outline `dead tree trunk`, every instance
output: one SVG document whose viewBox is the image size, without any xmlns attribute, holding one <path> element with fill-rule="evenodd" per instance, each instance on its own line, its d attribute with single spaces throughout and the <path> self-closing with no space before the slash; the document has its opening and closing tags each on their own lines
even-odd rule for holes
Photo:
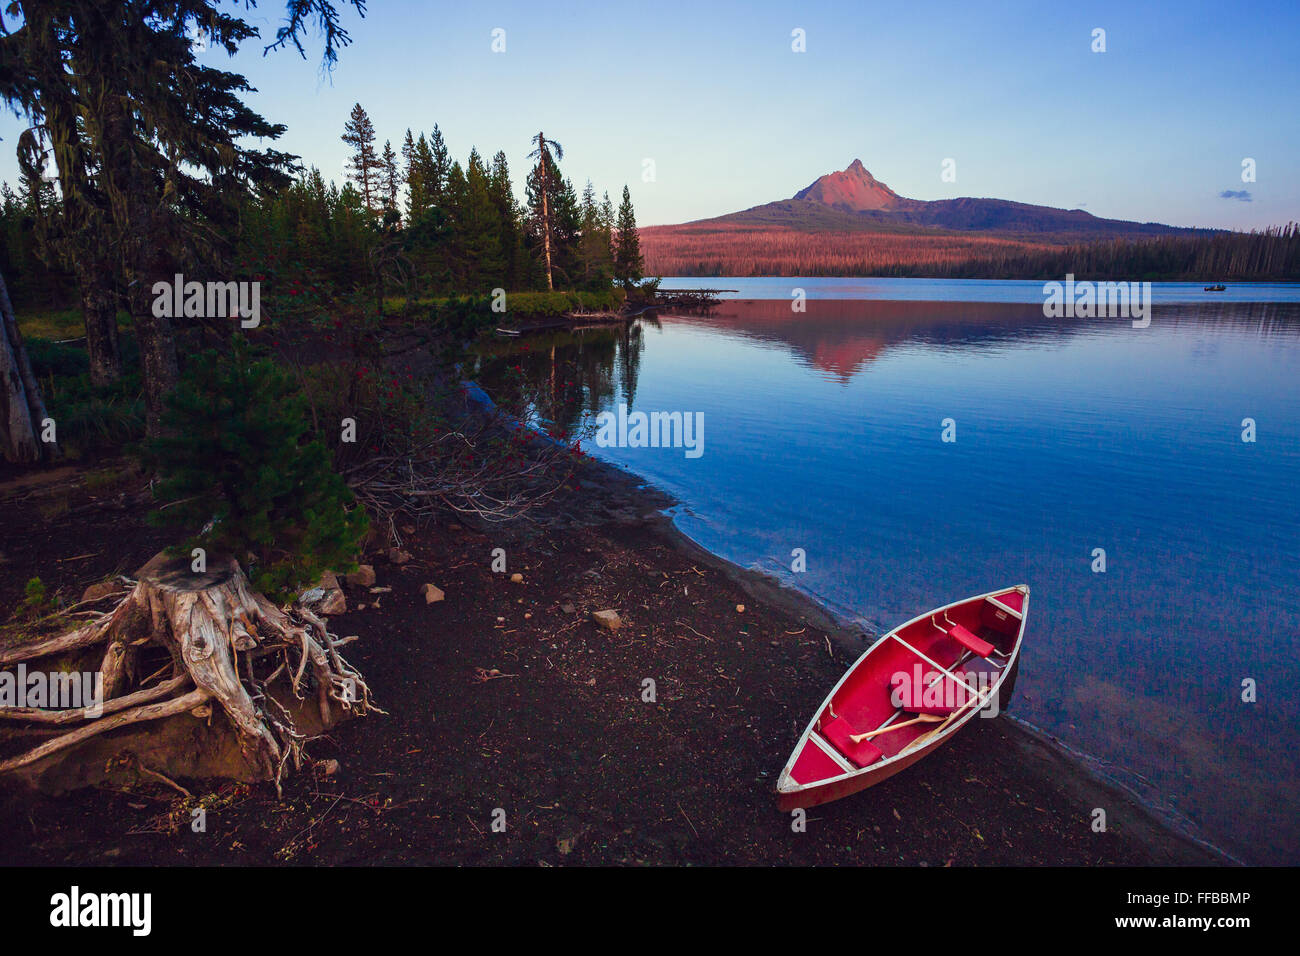
<svg viewBox="0 0 1300 956">
<path fill-rule="evenodd" d="M 41 441 L 41 432 L 48 415 L 25 349 L 3 275 L 0 275 L 0 393 L 0 413 L 3 417 L 0 450 L 7 461 L 22 463 L 34 463 L 53 458 L 58 451 L 55 443 Z"/>
<path fill-rule="evenodd" d="M 256 778 L 274 781 L 278 790 L 287 760 L 299 766 L 308 737 L 293 714 L 299 703 L 318 712 L 320 726 L 330 727 L 345 713 L 383 712 L 372 702 L 365 680 L 339 653 L 337 640 L 320 617 L 301 606 L 283 611 L 252 589 L 240 566 L 232 559 L 216 560 L 206 573 L 191 573 L 188 561 L 160 554 L 143 567 L 129 592 L 113 610 L 69 633 L 35 643 L 0 649 L 0 667 L 31 663 L 53 655 L 88 654 L 98 658 L 103 690 L 100 711 L 0 708 L 0 718 L 60 731 L 37 746 L 0 763 L 0 774 L 22 770 L 98 735 L 122 726 L 191 712 L 206 717 L 218 708 L 237 734 L 244 755 Z M 164 648 L 171 662 L 161 683 L 145 687 L 137 676 L 139 655 L 147 647 Z"/>
</svg>

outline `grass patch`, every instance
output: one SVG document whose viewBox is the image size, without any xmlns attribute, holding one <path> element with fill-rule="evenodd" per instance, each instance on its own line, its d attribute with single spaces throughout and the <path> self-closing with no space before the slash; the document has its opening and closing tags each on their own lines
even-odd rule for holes
<svg viewBox="0 0 1300 956">
<path fill-rule="evenodd" d="M 24 338 L 38 338 L 52 340 L 60 340 L 76 338 L 85 335 L 84 316 L 79 308 L 68 309 L 20 313 L 17 317 L 19 329 Z"/>
<path fill-rule="evenodd" d="M 19 329 L 24 339 L 33 338 L 61 341 L 81 338 L 85 335 L 84 312 L 78 307 L 67 309 L 30 311 L 16 310 Z M 117 324 L 120 331 L 130 329 L 130 319 L 125 311 L 118 311 L 117 316 Z"/>
<path fill-rule="evenodd" d="M 385 310 L 394 313 L 401 313 L 409 308 L 430 309 L 436 314 L 467 309 L 480 312 L 497 320 L 513 318 L 551 318 L 570 312 L 616 311 L 626 302 L 626 292 L 619 287 L 601 291 L 532 291 L 510 292 L 505 295 L 505 312 L 492 312 L 493 296 L 452 296 L 421 298 L 413 301 L 402 297 L 389 297 L 385 299 Z"/>
</svg>

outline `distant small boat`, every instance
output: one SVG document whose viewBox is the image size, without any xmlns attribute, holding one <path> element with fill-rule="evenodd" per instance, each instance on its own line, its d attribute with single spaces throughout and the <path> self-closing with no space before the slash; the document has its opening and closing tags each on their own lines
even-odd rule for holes
<svg viewBox="0 0 1300 956">
<path fill-rule="evenodd" d="M 1209 286 L 1204 287 L 1204 291 L 1211 292 L 1221 292 L 1226 290 L 1226 286 L 1222 284 L 1217 285 Z"/>
<path fill-rule="evenodd" d="M 1014 687 L 1028 607 L 1029 587 L 1021 585 L 969 598 L 923 614 L 881 637 L 852 665 L 821 704 L 777 780 L 778 806 L 784 811 L 815 806 L 859 792 L 902 771 L 943 745 L 992 701 L 1005 708 Z"/>
</svg>

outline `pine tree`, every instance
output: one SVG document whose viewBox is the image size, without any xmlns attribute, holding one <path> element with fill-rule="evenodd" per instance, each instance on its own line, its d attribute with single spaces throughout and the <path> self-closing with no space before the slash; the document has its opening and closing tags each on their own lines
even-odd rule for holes
<svg viewBox="0 0 1300 956">
<path fill-rule="evenodd" d="M 559 187 L 553 195 L 553 232 L 552 236 L 557 268 L 572 283 L 581 276 L 581 262 L 579 246 L 581 236 L 582 216 L 579 196 L 571 180 L 565 178 L 558 182 Z"/>
<path fill-rule="evenodd" d="M 427 207 L 428 201 L 425 183 L 425 170 L 421 160 L 420 145 L 427 151 L 427 145 L 422 134 L 418 146 L 412 135 L 412 131 L 408 128 L 402 148 L 402 153 L 405 164 L 405 179 L 407 187 L 407 223 L 412 223 L 421 216 Z"/>
<path fill-rule="evenodd" d="M 381 191 L 380 182 L 383 172 L 383 163 L 375 149 L 376 134 L 372 123 L 365 110 L 358 102 L 353 107 L 341 139 L 354 150 L 348 164 L 350 178 L 359 189 L 366 209 L 374 213 L 380 209 L 379 200 Z"/>
<path fill-rule="evenodd" d="M 489 174 L 477 149 L 471 149 L 466 172 L 466 197 L 462 215 L 463 231 L 462 236 L 465 273 L 469 284 L 466 291 L 477 292 L 506 285 L 501 244 L 502 234 L 501 212 L 492 199 Z"/>
<path fill-rule="evenodd" d="M 539 264 L 542 277 L 546 277 L 548 260 L 550 273 L 557 274 L 566 282 L 570 283 L 580 278 L 582 270 L 579 248 L 582 220 L 580 203 L 571 181 L 565 178 L 558 165 L 553 160 L 547 164 L 549 171 L 544 189 L 540 164 L 533 169 L 525 184 L 528 212 L 528 224 L 532 247 L 541 254 Z M 549 287 L 555 288 L 553 279 Z"/>
<path fill-rule="evenodd" d="M 552 222 L 550 204 L 550 184 L 556 180 L 553 168 L 556 159 L 563 159 L 563 147 L 553 140 L 548 141 L 541 131 L 532 138 L 537 147 L 529 156 L 537 158 L 538 162 L 535 172 L 538 184 L 537 194 L 539 202 L 536 212 L 543 248 L 545 274 L 548 291 L 553 288 Z"/>
<path fill-rule="evenodd" d="M 465 173 L 458 161 L 452 161 L 439 208 L 445 216 L 446 228 L 445 262 L 448 275 L 458 290 L 465 288 L 473 268 L 466 251 L 467 247 L 468 231 L 466 212 L 469 204 L 469 187 Z"/>
<path fill-rule="evenodd" d="M 451 162 L 445 142 L 439 126 L 435 124 L 427 145 L 427 159 L 422 156 L 425 182 L 429 202 L 434 206 L 443 204 L 444 194 L 451 171 Z"/>
<path fill-rule="evenodd" d="M 580 255 L 584 283 L 588 288 L 599 290 L 608 288 L 613 276 L 612 231 L 606 227 L 601 206 L 596 202 L 594 186 L 588 181 L 583 192 L 581 205 L 582 217 Z"/>
<path fill-rule="evenodd" d="M 401 150 L 402 156 L 409 174 L 414 158 L 415 146 L 412 131 L 408 126 Z"/>
<path fill-rule="evenodd" d="M 391 141 L 386 140 L 381 158 L 381 181 L 384 194 L 384 201 L 386 209 L 396 211 L 399 188 L 399 174 L 395 154 L 391 146 Z"/>
<path fill-rule="evenodd" d="M 617 236 L 615 241 L 614 270 L 615 279 L 627 289 L 643 279 L 644 263 L 640 248 L 635 216 L 628 187 L 625 185 L 617 219 Z"/>
<path fill-rule="evenodd" d="M 611 261 L 613 256 L 613 239 L 616 227 L 616 216 L 614 207 L 607 190 L 605 190 L 600 208 L 600 219 L 603 230 L 609 234 L 611 242 L 610 251 Z"/>
<path fill-rule="evenodd" d="M 270 358 L 259 356 L 241 335 L 236 335 L 228 354 L 209 352 L 192 361 L 169 399 L 164 419 L 168 435 L 148 442 L 145 454 L 161 476 L 155 494 L 163 507 L 150 516 L 153 523 L 186 526 L 192 533 L 181 550 L 202 547 L 212 556 L 229 555 L 251 564 L 250 578 L 258 589 L 281 598 L 318 579 L 324 570 L 346 570 L 351 567 L 368 520 L 363 509 L 354 506 L 352 494 L 332 467 L 325 445 L 310 436 L 308 403 L 295 378 Z"/>
<path fill-rule="evenodd" d="M 278 189 L 290 183 L 287 169 L 295 158 L 272 149 L 254 150 L 242 144 L 249 139 L 277 139 L 286 129 L 254 113 L 240 98 L 250 88 L 245 77 L 196 62 L 190 41 L 169 19 L 153 15 L 149 4 L 93 5 L 96 11 L 74 26 L 72 72 L 84 86 L 79 94 L 81 128 L 95 147 L 96 185 L 104 194 L 111 217 L 111 255 L 122 263 L 121 282 L 140 354 L 148 432 L 158 434 L 166 396 L 176 381 L 179 366 L 173 321 L 156 313 L 152 285 L 158 276 L 196 269 L 230 270 L 232 265 L 212 238 L 213 230 L 236 229 L 241 201 L 257 189 Z M 257 31 L 243 21 L 215 14 L 208 2 L 187 2 L 179 17 L 212 27 L 214 37 L 230 51 Z"/>
<path fill-rule="evenodd" d="M 116 288 L 122 288 L 140 352 L 148 431 L 156 433 L 165 397 L 176 379 L 177 363 L 172 320 L 153 314 L 152 283 L 160 276 L 194 268 L 226 268 L 213 235 L 232 225 L 240 203 L 251 189 L 286 185 L 293 156 L 244 146 L 249 139 L 275 139 L 285 130 L 249 109 L 240 97 L 251 88 L 243 76 L 196 62 L 186 28 L 198 23 L 230 54 L 258 31 L 240 19 L 215 10 L 217 0 L 186 0 L 163 11 L 156 3 L 105 4 L 88 0 L 13 0 L 5 14 L 24 21 L 22 29 L 4 33 L 4 68 L 0 70 L 0 98 L 33 120 L 22 135 L 52 153 L 67 216 L 58 224 L 63 256 L 73 256 L 78 266 L 93 372 L 100 381 L 112 381 L 119 367 L 115 353 Z M 297 42 L 307 6 L 325 16 L 333 7 L 322 0 L 303 5 L 283 36 Z M 342 40 L 327 29 L 327 46 Z"/>
<path fill-rule="evenodd" d="M 488 185 L 489 195 L 497 211 L 500 227 L 500 242 L 503 265 L 503 280 L 505 288 L 521 288 L 525 278 L 524 266 L 523 232 L 520 220 L 520 210 L 513 192 L 507 158 L 504 151 L 498 151 L 494 157 Z"/>
</svg>

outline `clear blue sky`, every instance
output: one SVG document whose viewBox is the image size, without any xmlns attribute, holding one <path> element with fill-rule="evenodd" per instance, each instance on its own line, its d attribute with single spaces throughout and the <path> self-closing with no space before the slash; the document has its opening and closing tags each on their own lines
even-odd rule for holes
<svg viewBox="0 0 1300 956">
<path fill-rule="evenodd" d="M 540 127 L 566 147 L 564 170 L 580 188 L 587 178 L 616 197 L 627 182 L 643 225 L 703 218 L 785 197 L 856 157 L 901 195 L 924 199 L 982 195 L 1090 211 L 1097 216 L 1246 229 L 1300 218 L 1300 3 L 1290 2 L 1218 3 L 851 2 L 435 3 L 371 0 L 368 17 L 344 14 L 354 39 L 330 77 L 321 76 L 316 44 L 305 62 L 292 50 L 263 55 L 254 41 L 234 60 L 210 50 L 214 64 L 244 72 L 260 91 L 251 101 L 267 117 L 290 127 L 278 145 L 340 179 L 346 151 L 338 137 L 352 103 L 360 101 L 396 150 L 407 127 L 419 132 L 439 123 L 454 155 L 463 161 L 472 145 L 486 156 L 504 148 L 519 188 L 531 137 Z M 14 147 L 19 121 L 0 117 L 0 178 L 16 179 Z M 247 17 L 270 37 L 283 14 L 284 0 L 263 0 Z M 1244 157 L 1257 160 L 1257 182 L 1241 182 Z M 491 30 L 506 30 L 506 53 L 492 53 Z M 1105 29 L 1107 52 L 1092 53 L 1092 30 Z M 939 178 L 944 158 L 956 160 L 956 183 Z M 793 29 L 805 30 L 807 52 L 791 51 Z M 642 182 L 643 159 L 655 161 L 656 182 Z M 1243 189 L 1251 201 L 1219 195 Z"/>
</svg>

